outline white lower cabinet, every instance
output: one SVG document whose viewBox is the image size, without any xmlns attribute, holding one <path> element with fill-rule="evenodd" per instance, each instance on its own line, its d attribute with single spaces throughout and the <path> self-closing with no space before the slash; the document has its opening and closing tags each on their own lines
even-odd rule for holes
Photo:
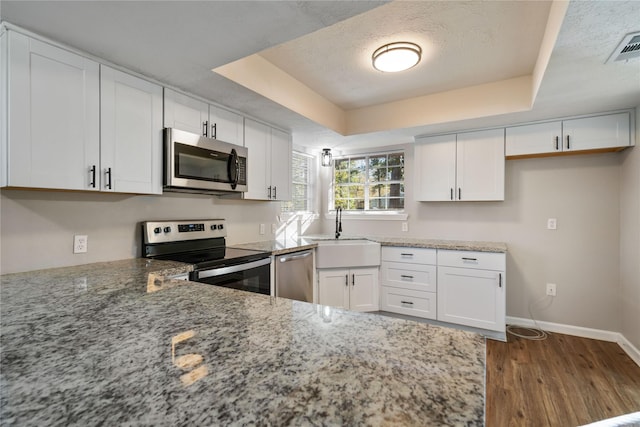
<svg viewBox="0 0 640 427">
<path fill-rule="evenodd" d="M 437 320 L 500 332 L 505 332 L 505 290 L 506 286 L 505 273 L 505 254 L 501 253 L 438 250 L 438 274 L 437 281 L 438 285 L 437 302 L 438 309 Z"/>
<path fill-rule="evenodd" d="M 437 288 L 436 249 L 398 247 L 382 247 L 381 277 L 380 281 L 381 285 L 380 310 L 431 319 L 437 319 Z"/>
<path fill-rule="evenodd" d="M 362 312 L 367 311 L 377 311 L 379 306 L 378 297 L 378 268 L 374 267 L 370 268 L 334 269 L 322 269 L 318 270 L 318 304 L 353 310 Z"/>
</svg>

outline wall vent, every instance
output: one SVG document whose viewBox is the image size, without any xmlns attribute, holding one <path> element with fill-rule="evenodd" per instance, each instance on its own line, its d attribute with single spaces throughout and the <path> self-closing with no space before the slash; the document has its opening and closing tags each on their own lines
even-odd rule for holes
<svg viewBox="0 0 640 427">
<path fill-rule="evenodd" d="M 607 63 L 623 61 L 627 61 L 631 59 L 640 57 L 640 32 L 636 32 L 634 33 L 630 33 L 625 36 L 606 62 Z"/>
</svg>

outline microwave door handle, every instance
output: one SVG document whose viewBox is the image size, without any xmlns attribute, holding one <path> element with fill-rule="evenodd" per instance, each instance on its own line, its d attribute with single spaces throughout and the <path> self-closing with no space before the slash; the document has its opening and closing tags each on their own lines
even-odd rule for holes
<svg viewBox="0 0 640 427">
<path fill-rule="evenodd" d="M 239 171 L 240 167 L 239 164 L 238 155 L 235 149 L 232 149 L 229 159 L 228 170 L 229 179 L 231 183 L 231 188 L 234 190 L 237 186 L 239 178 Z"/>
</svg>

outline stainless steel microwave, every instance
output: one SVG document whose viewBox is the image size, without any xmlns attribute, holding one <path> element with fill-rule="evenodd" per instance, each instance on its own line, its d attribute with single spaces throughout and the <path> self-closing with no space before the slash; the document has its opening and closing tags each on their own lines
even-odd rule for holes
<svg viewBox="0 0 640 427">
<path fill-rule="evenodd" d="M 164 134 L 164 191 L 174 191 L 200 193 L 247 192 L 247 148 L 175 129 L 165 127 Z"/>
</svg>

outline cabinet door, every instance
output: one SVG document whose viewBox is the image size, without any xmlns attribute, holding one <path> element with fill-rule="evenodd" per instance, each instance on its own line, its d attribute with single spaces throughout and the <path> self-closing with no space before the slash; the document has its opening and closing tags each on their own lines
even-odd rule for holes
<svg viewBox="0 0 640 427">
<path fill-rule="evenodd" d="M 351 269 L 349 273 L 350 288 L 349 308 L 354 311 L 364 312 L 367 311 L 379 311 L 378 280 L 378 268 L 359 268 L 357 269 Z"/>
<path fill-rule="evenodd" d="M 474 132 L 457 134 L 457 171 L 456 175 L 457 191 L 457 201 L 491 201 L 504 200 L 504 185 L 505 167 L 504 144 L 504 128 Z"/>
<path fill-rule="evenodd" d="M 244 120 L 243 116 L 213 105 L 209 105 L 209 137 L 217 139 L 226 142 L 242 146 L 244 145 Z"/>
<path fill-rule="evenodd" d="M 272 196 L 274 200 L 291 200 L 291 190 L 292 142 L 289 134 L 276 129 L 271 129 L 271 174 Z"/>
<path fill-rule="evenodd" d="M 8 93 L 9 97 L 8 104 L 9 117 L 8 128 L 8 186 L 85 190 L 99 190 L 98 182 L 93 188 L 91 168 L 99 166 L 99 64 L 93 61 L 9 30 Z"/>
<path fill-rule="evenodd" d="M 506 127 L 505 146 L 505 156 L 517 156 L 561 152 L 563 148 L 562 139 L 562 121 L 551 122 L 511 127 Z"/>
<path fill-rule="evenodd" d="M 318 288 L 318 303 L 322 305 L 326 305 L 345 309 L 349 309 L 349 295 L 350 281 L 349 270 L 345 269 L 340 269 L 338 270 L 318 270 L 319 283 Z"/>
<path fill-rule="evenodd" d="M 271 186 L 269 173 L 270 169 L 270 128 L 267 126 L 249 119 L 245 119 L 245 142 L 244 146 L 248 148 L 248 159 L 247 172 L 248 190 L 244 195 L 244 199 L 269 200 L 268 187 Z"/>
<path fill-rule="evenodd" d="M 456 134 L 422 138 L 416 140 L 414 155 L 414 165 L 416 189 L 416 201 L 449 201 L 454 200 L 454 193 L 456 185 Z"/>
<path fill-rule="evenodd" d="M 199 100 L 182 94 L 167 88 L 164 88 L 164 127 L 177 129 L 204 136 L 206 136 L 209 113 L 209 104 Z"/>
<path fill-rule="evenodd" d="M 569 120 L 563 121 L 563 135 L 564 151 L 577 151 L 595 149 L 629 146 L 630 142 L 629 112 L 609 115 Z"/>
<path fill-rule="evenodd" d="M 132 193 L 162 194 L 161 172 L 162 168 L 162 87 L 106 66 L 101 66 L 101 154 L 102 190 Z"/>
<path fill-rule="evenodd" d="M 499 331 L 505 331 L 505 278 L 504 272 L 451 267 L 444 267 L 438 266 L 437 319 L 443 321 L 485 329 Z"/>
</svg>

